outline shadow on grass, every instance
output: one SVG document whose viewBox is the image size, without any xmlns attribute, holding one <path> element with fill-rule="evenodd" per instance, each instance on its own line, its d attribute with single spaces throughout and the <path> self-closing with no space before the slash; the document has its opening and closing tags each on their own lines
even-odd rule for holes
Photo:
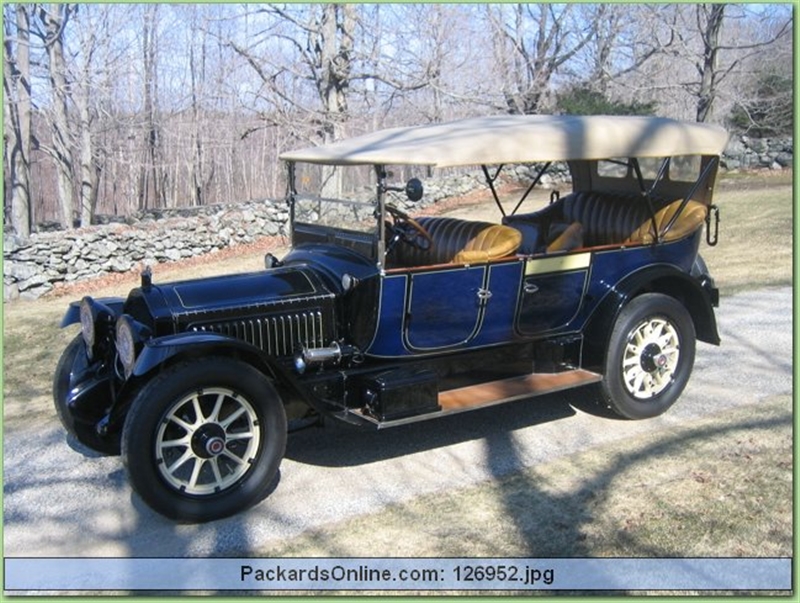
<svg viewBox="0 0 800 603">
<path fill-rule="evenodd" d="M 602 509 L 613 492 L 615 480 L 622 475 L 636 470 L 637 465 L 679 458 L 695 445 L 712 438 L 767 429 L 784 428 L 792 429 L 793 419 L 789 411 L 780 415 L 757 419 L 747 419 L 716 427 L 708 425 L 669 436 L 631 452 L 619 453 L 599 471 L 587 471 L 578 488 L 559 494 L 546 491 L 536 478 L 521 472 L 511 478 L 503 471 L 498 471 L 495 491 L 502 508 L 502 516 L 513 523 L 522 541 L 519 545 L 530 557 L 589 557 L 597 555 L 597 551 L 587 542 L 584 528 L 601 518 L 596 516 L 596 510 Z M 623 525 L 603 537 L 610 550 L 627 550 L 626 556 L 653 558 L 675 557 L 677 551 L 642 541 Z M 496 434 L 486 439 L 486 451 L 491 467 L 493 459 L 505 459 L 516 454 L 513 440 L 506 434 Z M 687 531 L 687 551 L 693 543 L 691 539 L 700 538 L 704 535 Z M 699 517 L 714 510 L 697 508 L 692 511 Z M 667 508 L 677 501 L 661 501 L 662 507 Z M 701 459 L 696 460 L 713 464 L 715 458 Z M 687 469 L 692 466 L 692 459 L 686 459 Z M 749 554 L 753 557 L 758 549 L 754 548 Z M 704 478 L 698 473 L 698 482 Z M 763 493 L 753 492 L 754 497 Z M 788 472 L 792 467 L 783 467 Z"/>
</svg>

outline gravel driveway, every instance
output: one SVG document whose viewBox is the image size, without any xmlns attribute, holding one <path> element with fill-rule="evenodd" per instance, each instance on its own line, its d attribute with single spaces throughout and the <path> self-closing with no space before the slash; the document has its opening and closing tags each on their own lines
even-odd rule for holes
<svg viewBox="0 0 800 603">
<path fill-rule="evenodd" d="M 699 344 L 694 374 L 683 397 L 665 416 L 642 422 L 617 421 L 588 414 L 558 394 L 376 433 L 344 430 L 308 430 L 291 435 L 278 487 L 267 500 L 238 516 L 204 525 L 177 525 L 158 516 L 133 495 L 127 484 L 119 457 L 100 457 L 66 440 L 55 416 L 36 429 L 17 429 L 4 438 L 4 549 L 6 557 L 183 556 L 245 556 L 275 540 L 290 538 L 312 528 L 430 493 L 469 486 L 519 469 L 631 435 L 692 423 L 695 419 L 743 405 L 757 406 L 764 397 L 792 392 L 792 289 L 787 287 L 743 293 L 723 299 L 718 315 L 722 347 Z"/>
</svg>

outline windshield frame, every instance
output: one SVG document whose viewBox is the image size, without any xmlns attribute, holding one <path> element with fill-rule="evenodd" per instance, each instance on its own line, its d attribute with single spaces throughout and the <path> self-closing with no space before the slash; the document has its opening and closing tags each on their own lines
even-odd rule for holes
<svg viewBox="0 0 800 603">
<path fill-rule="evenodd" d="M 287 188 L 287 202 L 289 206 L 290 238 L 293 247 L 299 242 L 298 231 L 316 231 L 320 236 L 331 242 L 353 241 L 370 237 L 375 254 L 369 254 L 368 259 L 375 262 L 378 269 L 383 269 L 385 262 L 387 228 L 385 207 L 388 175 L 384 166 L 380 165 L 373 166 L 376 176 L 375 195 L 371 201 L 362 202 L 349 199 L 328 198 L 302 193 L 297 190 L 296 161 L 286 161 L 288 171 Z M 353 206 L 373 207 L 372 215 L 375 223 L 373 228 L 357 229 L 349 229 L 345 227 L 313 223 L 298 219 L 297 204 L 310 199 L 321 204 L 328 203 Z"/>
</svg>

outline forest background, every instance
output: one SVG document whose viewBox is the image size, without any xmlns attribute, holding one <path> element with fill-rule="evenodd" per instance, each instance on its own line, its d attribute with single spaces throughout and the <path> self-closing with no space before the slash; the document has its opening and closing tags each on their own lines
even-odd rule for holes
<svg viewBox="0 0 800 603">
<path fill-rule="evenodd" d="M 436 122 L 476 115 L 505 113 L 650 114 L 721 124 L 736 133 L 757 137 L 793 135 L 793 4 L 279 4 L 3 4 L 4 229 L 24 238 L 47 223 L 69 229 L 91 224 L 100 213 L 123 216 L 150 209 L 226 203 L 281 196 L 285 190 L 282 170 L 275 169 L 277 155 L 284 150 L 334 140 L 385 127 Z"/>
</svg>

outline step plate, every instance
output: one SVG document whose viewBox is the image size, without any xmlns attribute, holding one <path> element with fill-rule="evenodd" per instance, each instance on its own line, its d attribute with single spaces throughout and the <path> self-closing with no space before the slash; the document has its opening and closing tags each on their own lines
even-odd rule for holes
<svg viewBox="0 0 800 603">
<path fill-rule="evenodd" d="M 443 412 L 463 410 L 516 400 L 521 398 L 541 395 L 600 381 L 603 377 L 596 373 L 580 369 L 556 373 L 537 373 L 490 382 L 441 392 L 438 397 Z"/>
<path fill-rule="evenodd" d="M 439 392 L 438 400 L 442 410 L 391 421 L 382 422 L 358 410 L 352 412 L 360 418 L 369 422 L 380 428 L 384 428 L 401 425 L 504 403 L 530 397 L 538 396 L 601 381 L 602 375 L 582 369 L 575 369 L 556 373 L 535 373 Z"/>
</svg>

